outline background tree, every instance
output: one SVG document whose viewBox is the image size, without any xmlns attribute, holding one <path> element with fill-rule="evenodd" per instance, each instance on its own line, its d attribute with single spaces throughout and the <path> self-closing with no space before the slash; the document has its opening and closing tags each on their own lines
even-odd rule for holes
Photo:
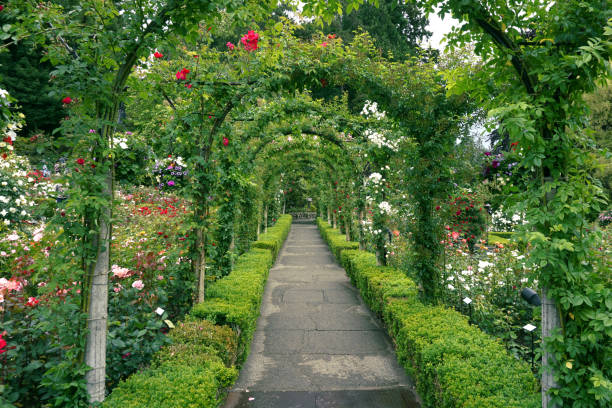
<svg viewBox="0 0 612 408">
<path fill-rule="evenodd" d="M 589 107 L 590 111 L 590 126 L 594 131 L 593 135 L 597 149 L 601 155 L 603 149 L 612 152 L 612 84 L 609 80 L 606 85 L 598 88 L 592 93 L 585 95 L 585 100 Z M 596 173 L 596 177 L 600 179 L 603 187 L 608 198 L 608 202 L 612 204 L 612 158 L 608 157 L 599 157 L 599 167 Z"/>
</svg>

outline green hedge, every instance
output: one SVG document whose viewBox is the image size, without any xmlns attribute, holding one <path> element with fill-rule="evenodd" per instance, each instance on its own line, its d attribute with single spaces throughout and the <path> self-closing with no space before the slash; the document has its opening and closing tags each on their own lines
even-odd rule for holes
<svg viewBox="0 0 612 408">
<path fill-rule="evenodd" d="M 416 381 L 417 389 L 426 407 L 452 408 L 456 407 L 475 408 L 540 407 L 541 401 L 539 386 L 527 364 L 509 355 L 502 344 L 468 323 L 466 317 L 457 312 L 441 306 L 427 306 L 418 301 L 416 285 L 399 270 L 389 267 L 378 266 L 375 255 L 364 251 L 340 249 L 346 242 L 335 248 L 336 236 L 341 235 L 324 221 L 318 218 L 319 228 L 354 284 L 358 287 L 364 299 L 372 309 L 382 315 L 389 331 L 395 342 L 399 361 Z"/>
<path fill-rule="evenodd" d="M 291 227 L 291 216 L 282 216 L 263 236 L 263 240 L 255 242 L 252 249 L 238 258 L 231 273 L 208 287 L 206 293 L 207 299 L 193 308 L 186 322 L 179 323 L 169 334 L 174 343 L 157 351 L 149 368 L 131 376 L 116 387 L 103 404 L 104 408 L 217 408 L 222 401 L 225 389 L 233 384 L 239 372 L 232 364 L 241 364 L 246 359 L 258 316 L 265 283 L 270 269 Z"/>
<path fill-rule="evenodd" d="M 269 249 L 272 253 L 275 260 L 289 232 L 292 221 L 292 217 L 289 215 L 282 215 L 274 226 L 270 227 L 266 233 L 260 235 L 257 241 L 251 246 L 254 248 Z"/>
<path fill-rule="evenodd" d="M 237 341 L 236 334 L 227 326 L 220 327 L 206 321 L 179 323 L 170 335 L 174 343 L 162 348 L 155 354 L 150 368 L 133 375 L 118 385 L 105 401 L 103 406 L 109 408 L 145 408 L 217 407 L 223 398 L 221 390 L 231 385 L 237 377 L 237 369 L 227 366 L 233 358 L 231 354 L 235 353 Z"/>
<path fill-rule="evenodd" d="M 322 233 L 323 238 L 329 245 L 336 258 L 340 261 L 340 253 L 344 250 L 350 250 L 359 248 L 359 244 L 355 242 L 350 241 L 346 241 L 346 235 L 341 233 L 337 229 L 333 229 L 327 222 L 320 218 L 317 218 L 317 224 Z"/>
<path fill-rule="evenodd" d="M 490 231 L 489 234 L 492 234 L 502 238 L 509 239 L 514 235 L 514 232 L 495 231 Z"/>
</svg>

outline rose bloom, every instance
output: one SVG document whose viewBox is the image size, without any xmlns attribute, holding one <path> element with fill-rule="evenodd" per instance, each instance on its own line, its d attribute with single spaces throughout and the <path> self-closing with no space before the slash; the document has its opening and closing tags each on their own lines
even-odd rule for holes
<svg viewBox="0 0 612 408">
<path fill-rule="evenodd" d="M 257 50 L 258 46 L 259 34 L 255 33 L 252 29 L 248 33 L 241 38 L 241 42 L 247 51 L 252 51 Z"/>
<path fill-rule="evenodd" d="M 143 284 L 142 280 L 137 280 L 133 282 L 132 287 L 138 290 L 142 290 L 144 288 L 144 284 Z"/>
<path fill-rule="evenodd" d="M 38 304 L 40 302 L 34 297 L 29 297 L 27 303 L 26 301 L 26 306 L 28 306 L 32 307 Z"/>
<path fill-rule="evenodd" d="M 111 270 L 113 274 L 114 277 L 121 278 L 125 278 L 131 275 L 130 270 L 127 268 L 122 268 L 115 264 L 116 265 L 112 265 Z"/>
</svg>

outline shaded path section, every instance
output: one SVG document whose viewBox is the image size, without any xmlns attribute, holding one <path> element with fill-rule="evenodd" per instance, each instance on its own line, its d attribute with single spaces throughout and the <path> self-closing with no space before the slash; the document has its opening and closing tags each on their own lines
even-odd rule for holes
<svg viewBox="0 0 612 408">
<path fill-rule="evenodd" d="M 261 311 L 249 356 L 234 387 L 228 397 L 225 408 L 321 408 L 325 407 L 380 408 L 418 407 L 417 398 L 411 381 L 397 362 L 391 342 L 377 318 L 369 311 L 343 270 L 337 263 L 314 225 L 294 223 L 276 264 L 271 270 L 264 294 Z"/>
</svg>

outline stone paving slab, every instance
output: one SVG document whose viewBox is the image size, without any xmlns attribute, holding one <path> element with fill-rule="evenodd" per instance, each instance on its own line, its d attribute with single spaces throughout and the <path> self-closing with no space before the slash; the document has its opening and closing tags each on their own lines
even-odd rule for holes
<svg viewBox="0 0 612 408">
<path fill-rule="evenodd" d="M 307 407 L 324 408 L 338 407 L 363 408 L 386 407 L 419 407 L 413 384 L 396 360 L 391 342 L 378 319 L 365 305 L 343 270 L 336 261 L 313 224 L 294 224 L 276 264 L 271 270 L 264 293 L 261 310 L 251 347 L 251 352 L 226 403 L 225 408 L 259 407 L 272 408 Z"/>
<path fill-rule="evenodd" d="M 268 408 L 273 407 L 296 408 L 392 408 L 400 407 L 415 408 L 420 406 L 411 389 L 403 388 L 393 388 L 389 389 L 367 390 L 344 390 L 340 391 L 302 392 L 296 391 L 274 392 L 259 391 L 251 392 L 231 392 L 228 398 L 228 404 L 225 408 Z"/>
</svg>

